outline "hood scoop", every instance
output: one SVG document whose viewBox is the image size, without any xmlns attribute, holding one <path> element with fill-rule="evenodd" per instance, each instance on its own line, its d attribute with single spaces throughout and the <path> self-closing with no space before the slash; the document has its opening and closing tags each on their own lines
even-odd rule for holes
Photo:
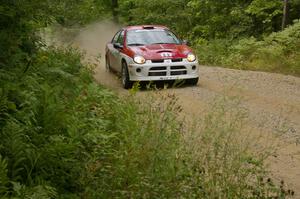
<svg viewBox="0 0 300 199">
<path fill-rule="evenodd" d="M 157 53 L 171 53 L 173 51 L 169 50 L 159 50 L 161 51 L 157 51 Z"/>
</svg>

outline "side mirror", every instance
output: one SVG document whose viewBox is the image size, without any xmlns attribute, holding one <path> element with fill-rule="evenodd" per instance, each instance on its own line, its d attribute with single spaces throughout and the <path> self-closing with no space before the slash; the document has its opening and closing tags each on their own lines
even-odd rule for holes
<svg viewBox="0 0 300 199">
<path fill-rule="evenodd" d="M 187 40 L 182 40 L 182 44 L 184 44 L 188 46 L 190 45 L 190 42 Z"/>
<path fill-rule="evenodd" d="M 114 48 L 118 49 L 122 49 L 123 47 L 124 46 L 119 43 L 115 43 L 113 44 Z"/>
</svg>

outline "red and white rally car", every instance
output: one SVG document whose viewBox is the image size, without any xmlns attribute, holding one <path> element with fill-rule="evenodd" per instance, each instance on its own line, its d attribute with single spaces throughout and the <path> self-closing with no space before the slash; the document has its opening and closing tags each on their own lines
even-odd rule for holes
<svg viewBox="0 0 300 199">
<path fill-rule="evenodd" d="M 185 80 L 191 84 L 196 85 L 199 77 L 198 72 L 198 62 L 197 58 L 190 48 L 165 26 L 159 26 L 145 25 L 143 26 L 129 26 L 122 29 L 116 33 L 111 42 L 106 45 L 106 52 L 105 57 L 107 69 L 115 71 L 121 74 L 123 87 L 127 89 L 131 87 L 134 81 L 148 81 L 171 80 Z"/>
</svg>

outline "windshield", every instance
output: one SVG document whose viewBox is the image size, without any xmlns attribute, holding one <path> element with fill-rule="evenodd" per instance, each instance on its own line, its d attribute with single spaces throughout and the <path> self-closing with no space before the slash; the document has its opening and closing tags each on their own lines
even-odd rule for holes
<svg viewBox="0 0 300 199">
<path fill-rule="evenodd" d="M 171 32 L 167 30 L 157 29 L 153 29 L 155 30 L 131 30 L 127 32 L 127 46 L 142 45 L 161 44 L 179 44 L 181 43 L 179 39 Z"/>
</svg>

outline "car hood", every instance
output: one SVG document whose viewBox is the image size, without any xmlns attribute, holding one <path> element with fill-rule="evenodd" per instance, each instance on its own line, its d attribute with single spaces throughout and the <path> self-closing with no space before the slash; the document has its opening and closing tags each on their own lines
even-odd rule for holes
<svg viewBox="0 0 300 199">
<path fill-rule="evenodd" d="M 157 59 L 176 58 L 186 58 L 188 53 L 192 52 L 192 51 L 189 47 L 185 45 L 167 44 L 153 44 L 155 45 L 137 46 L 132 46 L 128 47 L 130 50 L 132 55 L 140 55 L 149 60 L 150 59 Z"/>
</svg>

